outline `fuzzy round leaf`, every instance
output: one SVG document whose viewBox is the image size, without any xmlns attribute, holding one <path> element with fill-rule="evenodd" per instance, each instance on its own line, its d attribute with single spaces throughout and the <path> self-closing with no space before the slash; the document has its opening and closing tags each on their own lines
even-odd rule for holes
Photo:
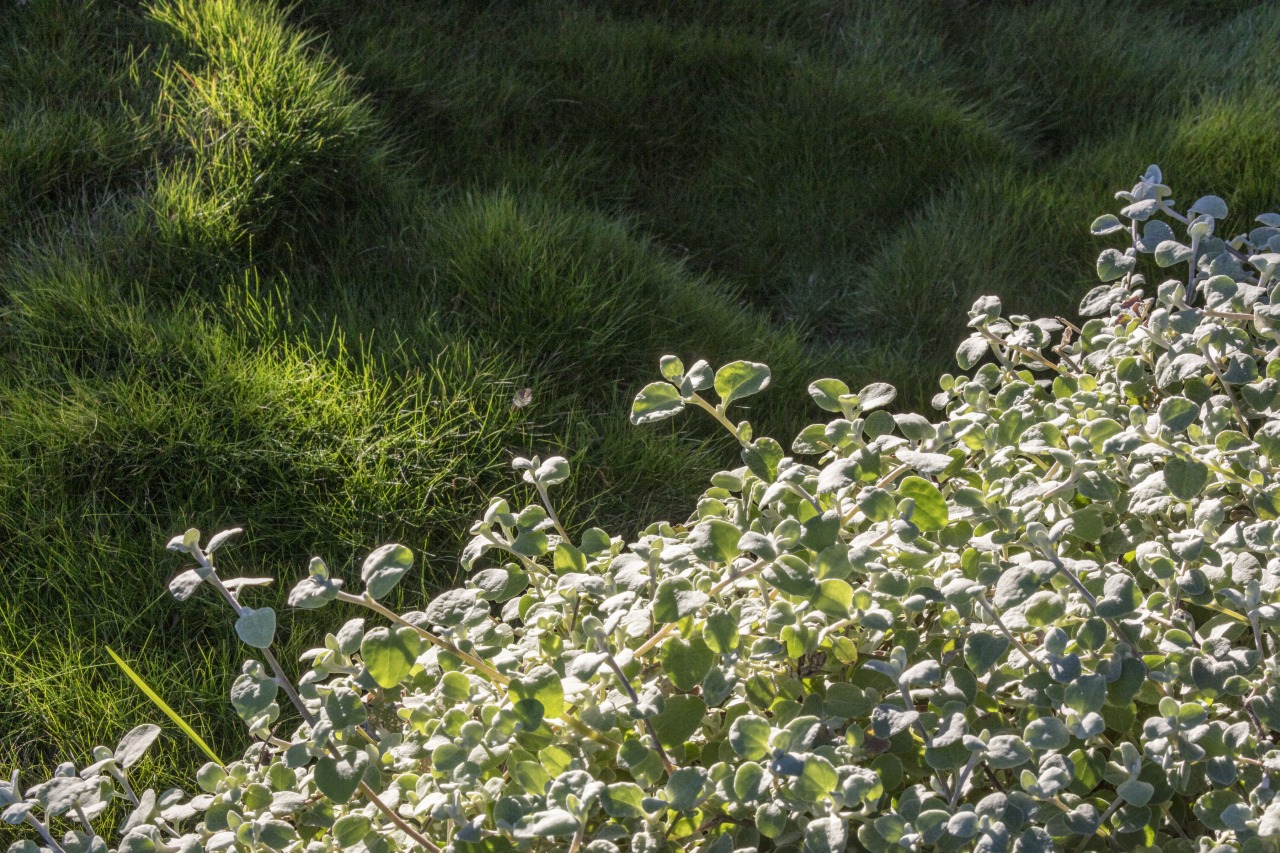
<svg viewBox="0 0 1280 853">
<path fill-rule="evenodd" d="M 676 689 L 685 692 L 691 691 L 700 684 L 714 663 L 715 655 L 699 635 L 689 640 L 678 637 L 672 637 L 663 644 L 660 659 L 663 671 Z"/>
<path fill-rule="evenodd" d="M 885 406 L 892 402 L 897 396 L 897 389 L 890 384 L 881 382 L 869 384 L 858 392 L 858 407 L 861 411 L 865 412 Z"/>
<path fill-rule="evenodd" d="M 787 827 L 787 811 L 779 804 L 772 802 L 767 802 L 762 804 L 757 808 L 755 818 L 755 825 L 760 834 L 766 838 L 777 838 Z"/>
<path fill-rule="evenodd" d="M 702 632 L 703 639 L 710 650 L 716 653 L 727 653 L 738 647 L 740 636 L 737 620 L 729 613 L 725 611 L 719 611 L 709 615 L 703 625 Z"/>
<path fill-rule="evenodd" d="M 1145 806 L 1151 799 L 1155 791 L 1154 786 L 1146 782 L 1136 779 L 1129 779 L 1116 787 L 1116 793 L 1130 805 L 1140 807 Z"/>
<path fill-rule="evenodd" d="M 357 813 L 349 813 L 336 820 L 330 832 L 341 849 L 357 844 L 370 832 L 373 827 L 372 821 L 368 816 Z"/>
<path fill-rule="evenodd" d="M 707 594 L 693 589 L 693 585 L 688 579 L 681 577 L 668 577 L 658 584 L 653 605 L 653 614 L 655 621 L 661 624 L 674 622 L 696 613 L 708 600 Z"/>
<path fill-rule="evenodd" d="M 1090 233 L 1096 236 L 1102 236 L 1124 230 L 1125 227 L 1115 215 L 1111 214 L 1105 214 L 1096 218 L 1090 226 Z"/>
<path fill-rule="evenodd" d="M 182 534 L 176 535 L 170 539 L 166 546 L 168 550 L 183 552 L 193 553 L 198 546 L 200 537 L 200 531 L 195 528 L 190 528 Z"/>
<path fill-rule="evenodd" d="M 819 755 L 813 754 L 805 758 L 799 775 L 793 783 L 793 793 L 801 800 L 807 802 L 817 802 L 826 798 L 838 785 L 838 775 L 831 762 Z"/>
<path fill-rule="evenodd" d="M 721 400 L 723 406 L 727 406 L 733 402 L 764 390 L 770 384 L 771 376 L 769 368 L 763 364 L 745 361 L 735 361 L 721 367 L 715 374 L 714 387 Z"/>
<path fill-rule="evenodd" d="M 835 816 L 812 819 L 805 828 L 802 853 L 843 853 L 847 847 L 849 838 L 847 821 Z"/>
<path fill-rule="evenodd" d="M 644 387 L 635 398 L 630 413 L 630 422 L 634 425 L 651 423 L 671 417 L 684 410 L 685 402 L 679 391 L 668 382 L 654 382 Z"/>
<path fill-rule="evenodd" d="M 338 685 L 323 699 L 323 709 L 326 716 L 336 729 L 359 725 L 367 721 L 367 713 L 362 700 L 362 693 L 348 686 Z"/>
<path fill-rule="evenodd" d="M 1228 207 L 1223 199 L 1215 195 L 1205 195 L 1196 200 L 1187 211 L 1191 214 L 1203 214 L 1216 219 L 1225 219 L 1228 215 Z"/>
<path fill-rule="evenodd" d="M 873 709 L 871 717 L 871 726 L 872 730 L 878 738 L 887 739 L 894 737 L 916 723 L 920 715 L 915 709 L 905 710 L 894 705 L 880 704 Z"/>
<path fill-rule="evenodd" d="M 287 602 L 290 606 L 302 609 L 318 609 L 328 602 L 335 599 L 342 586 L 342 581 L 312 574 L 302 580 L 290 591 Z"/>
<path fill-rule="evenodd" d="M 808 392 L 818 406 L 827 411 L 837 413 L 842 411 L 840 398 L 849 394 L 850 390 L 845 383 L 837 379 L 819 379 L 809 385 Z"/>
<path fill-rule="evenodd" d="M 538 839 L 573 835 L 578 831 L 579 821 L 573 814 L 563 809 L 550 809 L 522 818 L 513 831 L 514 836 L 523 839 Z"/>
<path fill-rule="evenodd" d="M 1033 628 L 1044 628 L 1052 625 L 1066 613 L 1066 604 L 1056 592 L 1048 591 L 1039 591 L 1030 596 L 1023 606 L 1023 610 L 1027 623 Z"/>
<path fill-rule="evenodd" d="M 707 713 L 707 704 L 700 696 L 673 695 L 666 698 L 661 712 L 651 719 L 660 744 L 665 747 L 672 748 L 682 745 L 700 729 Z"/>
<path fill-rule="evenodd" d="M 316 762 L 314 776 L 316 786 L 322 794 L 335 803 L 347 803 L 355 793 L 369 764 L 369 756 L 359 747 L 348 747 L 337 757 L 326 755 Z"/>
<path fill-rule="evenodd" d="M 1180 500 L 1189 501 L 1199 496 L 1208 481 L 1209 470 L 1207 466 L 1197 460 L 1180 457 L 1172 457 L 1166 463 L 1164 469 L 1164 480 L 1171 494 Z"/>
<path fill-rule="evenodd" d="M 477 591 L 473 589 L 452 589 L 439 594 L 429 602 L 424 612 L 427 623 L 431 625 L 452 628 L 462 624 L 475 606 L 478 596 Z"/>
<path fill-rule="evenodd" d="M 509 695 L 516 701 L 527 699 L 535 700 L 543 706 L 545 717 L 554 719 L 562 716 L 565 707 L 564 692 L 559 673 L 552 667 L 542 664 L 524 675 L 513 678 L 508 687 Z"/>
<path fill-rule="evenodd" d="M 718 519 L 710 519 L 696 525 L 685 540 L 696 556 L 703 560 L 721 563 L 730 563 L 739 554 L 738 543 L 744 532 L 732 523 Z"/>
<path fill-rule="evenodd" d="M 979 334 L 974 334 L 961 343 L 956 354 L 957 363 L 962 370 L 970 370 L 980 362 L 986 355 L 989 349 L 989 343 L 987 339 Z"/>
<path fill-rule="evenodd" d="M 561 456 L 554 456 L 546 460 L 534 470 L 528 473 L 531 481 L 544 485 L 556 485 L 568 479 L 570 475 L 570 468 L 567 459 Z"/>
<path fill-rule="evenodd" d="M 1135 611 L 1142 604 L 1142 597 L 1133 578 L 1127 574 L 1120 573 L 1109 576 L 1104 585 L 1104 594 L 1097 602 L 1096 611 L 1099 616 L 1105 618 L 1121 618 Z"/>
<path fill-rule="evenodd" d="M 384 596 L 393 589 L 401 578 L 413 564 L 413 554 L 407 547 L 397 544 L 387 544 L 378 548 L 367 557 L 362 566 L 361 573 L 366 593 L 376 600 Z"/>
<path fill-rule="evenodd" d="M 196 590 L 208 574 L 194 569 L 183 572 L 174 577 L 168 585 L 168 590 L 177 601 L 186 601 Z"/>
<path fill-rule="evenodd" d="M 1009 641 L 1005 636 L 983 632 L 973 634 L 966 638 L 964 645 L 964 657 L 966 665 L 977 675 L 984 674 L 998 663 L 1006 653 L 1010 645 Z"/>
<path fill-rule="evenodd" d="M 1161 402 L 1158 412 L 1162 424 L 1176 434 L 1185 431 L 1199 416 L 1199 406 L 1182 396 L 1170 396 Z"/>
<path fill-rule="evenodd" d="M 642 817 L 644 813 L 642 802 L 644 798 L 644 789 L 632 782 L 619 782 L 608 785 L 601 797 L 601 804 L 607 814 L 616 819 L 623 820 Z"/>
<path fill-rule="evenodd" d="M 762 572 L 762 577 L 775 587 L 786 594 L 808 598 L 818 594 L 819 587 L 814 566 L 795 555 L 785 554 L 769 565 Z"/>
<path fill-rule="evenodd" d="M 1012 769 L 1031 761 L 1033 754 L 1029 745 L 1018 736 L 1009 734 L 1002 734 L 991 737 L 986 748 L 986 755 L 988 763 L 995 769 Z"/>
<path fill-rule="evenodd" d="M 152 724 L 142 724 L 129 731 L 120 741 L 114 753 L 113 758 L 117 765 L 123 768 L 129 768 L 136 764 L 160 735 L 161 731 L 159 727 Z"/>
<path fill-rule="evenodd" d="M 903 479 L 896 492 L 900 497 L 912 499 L 916 505 L 910 520 L 924 533 L 940 531 L 946 528 L 949 518 L 949 514 L 946 502 L 938 488 L 931 482 L 920 477 L 910 476 Z"/>
<path fill-rule="evenodd" d="M 235 625 L 236 632 L 243 642 L 256 648 L 264 649 L 269 648 L 273 640 L 276 623 L 276 616 L 274 610 L 269 607 L 257 609 L 244 607 Z"/>
<path fill-rule="evenodd" d="M 361 658 L 374 681 L 384 689 L 396 686 L 408 675 L 414 665 L 421 646 L 421 640 L 416 630 L 409 627 L 400 627 L 393 630 L 386 627 L 378 627 L 365 632 L 360 647 Z"/>
<path fill-rule="evenodd" d="M 819 582 L 817 592 L 810 602 L 816 610 L 833 618 L 841 619 L 849 617 L 854 595 L 853 588 L 846 581 L 835 578 L 829 578 Z"/>
<path fill-rule="evenodd" d="M 684 767 L 675 771 L 668 780 L 665 790 L 669 807 L 678 812 L 685 812 L 694 808 L 701 799 L 706 783 L 706 771 L 699 767 Z"/>
<path fill-rule="evenodd" d="M 771 727 L 766 719 L 753 715 L 745 715 L 735 719 L 730 728 L 728 739 L 730 745 L 738 755 L 749 761 L 759 761 L 769 753 L 769 741 L 771 734 Z"/>
<path fill-rule="evenodd" d="M 1134 269 L 1136 265 L 1136 258 L 1125 254 L 1115 249 L 1107 249 L 1100 254 L 1097 263 L 1097 273 L 1101 281 L 1109 282 L 1120 278 Z"/>
<path fill-rule="evenodd" d="M 1155 252 L 1155 259 L 1158 266 L 1165 268 L 1187 261 L 1192 255 L 1191 248 L 1175 240 L 1165 240 L 1158 245 Z"/>
<path fill-rule="evenodd" d="M 1037 750 L 1059 750 L 1065 748 L 1070 742 L 1070 734 L 1065 724 L 1056 717 L 1041 717 L 1028 724 L 1023 734 L 1023 738 L 1028 745 Z"/>
<path fill-rule="evenodd" d="M 263 673 L 260 666 L 250 667 L 246 666 L 246 671 L 239 675 L 233 683 L 230 694 L 232 704 L 239 716 L 246 721 L 257 717 L 267 711 L 275 702 L 279 687 L 276 681 Z"/>
</svg>

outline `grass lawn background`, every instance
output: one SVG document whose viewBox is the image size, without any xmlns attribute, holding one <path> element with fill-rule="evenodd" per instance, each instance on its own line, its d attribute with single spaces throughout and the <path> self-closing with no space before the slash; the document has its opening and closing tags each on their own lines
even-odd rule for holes
<svg viewBox="0 0 1280 853">
<path fill-rule="evenodd" d="M 1280 8 L 1271 3 L 905 0 L 889 4 L 752 0 L 489 3 L 167 0 L 150 5 L 4 0 L 0 29 L 0 690 L 0 755 L 37 775 L 160 715 L 106 657 L 112 645 L 227 758 L 247 746 L 225 696 L 243 658 L 226 607 L 204 592 L 180 605 L 164 589 L 183 562 L 161 546 L 185 527 L 247 529 L 221 556 L 224 574 L 274 575 L 279 583 L 244 600 L 278 607 L 287 664 L 345 617 L 289 612 L 282 599 L 314 553 L 347 578 L 370 548 L 390 540 L 411 545 L 423 565 L 401 588 L 408 609 L 454 577 L 467 526 L 492 493 L 523 495 L 508 465 L 515 454 L 567 454 L 576 472 L 559 496 L 571 532 L 596 524 L 625 537 L 655 518 L 684 519 L 708 474 L 735 458 L 704 418 L 633 429 L 624 413 L 662 354 L 769 362 L 776 384 L 742 415 L 785 443 L 814 416 L 803 387 L 819 376 L 897 384 L 901 408 L 923 411 L 963 332 L 964 310 L 979 293 L 1000 293 L 1011 312 L 1070 315 L 1094 277 L 1090 219 L 1114 206 L 1111 193 L 1157 161 L 1183 204 L 1212 191 L 1230 203 L 1229 233 L 1280 202 Z M 200 754 L 173 731 L 142 770 L 160 786 L 187 783 Z"/>
</svg>

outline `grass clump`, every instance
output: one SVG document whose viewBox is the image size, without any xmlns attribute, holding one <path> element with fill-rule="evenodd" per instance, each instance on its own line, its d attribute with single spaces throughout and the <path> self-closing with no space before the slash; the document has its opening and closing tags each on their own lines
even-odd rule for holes
<svg viewBox="0 0 1280 853">
<path fill-rule="evenodd" d="M 473 12 L 401 8 L 389 29 L 382 13 L 352 14 L 320 4 L 304 8 L 333 32 L 331 44 L 373 88 L 373 101 L 417 153 L 428 180 L 466 186 L 516 183 L 629 217 L 676 254 L 731 281 L 750 302 L 802 323 L 818 319 L 824 306 L 816 292 L 839 287 L 842 277 L 893 223 L 971 163 L 1019 157 L 1020 147 L 997 127 L 925 79 L 893 79 L 867 61 L 837 66 L 817 60 L 788 42 L 775 43 L 738 27 L 716 28 L 695 23 L 672 26 L 559 4 Z"/>
<path fill-rule="evenodd" d="M 288 27 L 283 14 L 267 4 L 217 0 L 159 4 L 151 17 L 165 28 L 172 55 L 162 68 L 156 110 L 162 168 L 150 198 L 160 239 L 217 257 L 254 240 L 257 252 L 287 247 L 304 252 L 319 248 L 321 236 L 316 224 L 335 207 L 372 202 L 371 177 L 378 174 L 379 152 L 370 117 L 345 74 L 312 48 L 312 39 Z"/>
</svg>

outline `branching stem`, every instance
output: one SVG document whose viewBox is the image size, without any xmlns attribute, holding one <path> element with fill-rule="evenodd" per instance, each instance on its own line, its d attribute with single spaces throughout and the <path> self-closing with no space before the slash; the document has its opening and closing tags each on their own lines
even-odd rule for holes
<svg viewBox="0 0 1280 853">
<path fill-rule="evenodd" d="M 552 521 L 554 527 L 563 540 L 571 543 L 571 540 L 561 523 L 554 509 L 548 493 L 547 486 L 541 482 L 534 482 L 542 503 L 548 514 L 548 518 Z"/>
<path fill-rule="evenodd" d="M 440 848 L 424 835 L 409 824 L 379 798 L 367 784 L 362 781 L 358 784 L 360 792 L 394 824 L 430 853 L 440 853 Z M 276 680 L 308 725 L 314 725 L 315 719 L 293 687 L 272 651 L 268 648 L 261 650 L 272 669 Z M 209 572 L 208 578 L 228 602 L 239 617 L 245 609 L 220 579 L 207 555 L 197 547 L 192 551 L 200 565 Z M 338 593 L 354 603 L 377 604 L 345 593 Z M 404 621 L 387 609 L 378 604 L 375 608 L 398 621 Z M 331 742 L 325 747 L 334 758 L 341 757 Z M 53 843 L 55 850 L 62 851 L 61 847 Z M 462 655 L 463 659 L 471 657 Z"/>
<path fill-rule="evenodd" d="M 1212 352 L 1210 344 L 1206 342 L 1203 348 L 1203 352 L 1208 365 L 1231 404 L 1242 431 L 1248 436 L 1249 428 L 1248 421 L 1234 393 L 1224 379 L 1221 371 Z"/>
<path fill-rule="evenodd" d="M 606 662 L 617 678 L 635 707 L 639 708 L 640 701 L 638 695 L 618 663 L 603 641 L 599 641 L 600 648 L 606 657 Z M 666 753 L 661 743 L 651 720 L 646 717 L 644 723 L 664 766 L 668 774 L 673 773 L 677 768 Z"/>
<path fill-rule="evenodd" d="M 711 596 L 717 595 L 739 580 L 752 575 L 767 566 L 767 561 L 760 559 L 741 571 L 731 572 L 729 576 L 713 587 L 710 591 Z M 632 653 L 639 657 L 647 653 L 667 637 L 674 628 L 675 623 L 668 623 Z"/>
<path fill-rule="evenodd" d="M 695 392 L 690 399 L 694 404 L 705 410 L 709 413 L 723 426 L 728 430 L 730 434 L 742 444 L 747 444 L 742 439 L 738 431 L 737 426 L 732 423 L 719 408 L 712 405 Z"/>
<path fill-rule="evenodd" d="M 1019 639 L 1012 634 L 993 607 L 982 594 L 978 594 L 975 598 L 1001 631 L 1028 661 L 1043 673 L 1048 674 L 1047 667 L 1032 654 Z"/>
<path fill-rule="evenodd" d="M 1014 351 L 1026 357 L 1038 362 L 1057 373 L 1062 373 L 1062 368 L 1039 353 L 1016 344 L 1011 344 L 997 336 L 984 327 L 978 327 L 981 334 L 993 343 Z"/>
<path fill-rule="evenodd" d="M 409 622 L 394 612 L 367 596 L 359 596 L 340 591 L 337 595 L 338 600 L 363 606 L 376 612 L 395 623 L 415 630 L 421 638 L 467 663 L 493 681 L 504 686 L 510 683 L 509 678 L 474 656 L 463 651 L 455 645 L 420 627 Z"/>
</svg>

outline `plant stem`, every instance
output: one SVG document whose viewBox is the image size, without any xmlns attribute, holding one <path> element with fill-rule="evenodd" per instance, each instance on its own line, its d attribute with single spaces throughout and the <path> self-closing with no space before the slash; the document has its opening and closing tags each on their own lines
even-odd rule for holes
<svg viewBox="0 0 1280 853">
<path fill-rule="evenodd" d="M 1067 567 L 1058 554 L 1053 549 L 1045 549 L 1040 552 L 1054 565 L 1056 570 L 1065 576 L 1068 580 L 1084 598 L 1091 608 L 1096 611 L 1097 599 L 1084 585 L 1074 571 Z M 1117 631 L 1118 636 L 1126 636 L 1121 632 Z"/>
<path fill-rule="evenodd" d="M 1221 386 L 1224 393 L 1230 401 L 1241 429 L 1244 434 L 1249 435 L 1249 428 L 1247 419 L 1235 395 L 1225 381 L 1212 353 L 1210 344 L 1206 342 L 1203 348 L 1203 352 L 1208 365 Z"/>
<path fill-rule="evenodd" d="M 577 853 L 584 839 L 586 827 L 586 823 L 584 819 L 579 825 L 573 837 L 569 848 L 568 853 Z"/>
<path fill-rule="evenodd" d="M 788 483 L 786 488 L 808 502 L 820 517 L 822 513 L 822 508 L 818 501 L 801 486 L 795 483 Z"/>
<path fill-rule="evenodd" d="M 77 816 L 80 821 L 89 835 L 93 835 L 96 834 L 88 817 L 85 813 L 82 806 L 77 802 L 74 807 Z"/>
<path fill-rule="evenodd" d="M 1234 312 L 1226 312 L 1207 309 L 1201 309 L 1206 316 L 1222 319 L 1227 319 L 1243 321 L 1251 321 L 1256 318 L 1253 314 Z"/>
<path fill-rule="evenodd" d="M 1001 618 L 992 605 L 986 601 L 985 596 L 979 594 L 975 598 L 989 615 L 1000 630 L 1029 662 L 1038 668 L 1043 674 L 1049 674 L 1046 666 L 1036 658 L 1032 654 L 1019 639 L 1015 637 L 1003 622 Z"/>
<path fill-rule="evenodd" d="M 550 500 L 547 488 L 545 484 L 537 481 L 535 485 L 543 505 L 556 530 L 563 540 L 571 544 L 571 540 L 558 518 Z"/>
<path fill-rule="evenodd" d="M 314 719 L 287 677 L 281 665 L 269 647 L 262 650 L 275 675 L 275 679 L 292 703 L 299 711 L 305 721 L 310 725 L 314 725 Z"/>
<path fill-rule="evenodd" d="M 727 429 L 734 438 L 745 445 L 741 438 L 737 428 L 732 422 L 730 422 L 721 410 L 713 406 L 698 394 L 694 393 L 690 399 L 695 404 L 707 411 L 720 423 Z"/>
<path fill-rule="evenodd" d="M 458 657 L 495 682 L 504 686 L 510 683 L 509 678 L 474 656 L 462 651 L 453 644 L 420 627 L 409 622 L 394 612 L 367 596 L 360 596 L 340 591 L 337 595 L 337 600 L 360 605 L 376 612 L 395 623 L 415 630 L 422 639 Z"/>
<path fill-rule="evenodd" d="M 955 786 L 952 792 L 949 802 L 949 808 L 954 809 L 958 802 L 964 784 L 974 768 L 981 758 L 982 753 L 974 750 L 964 768 L 958 773 Z"/>
<path fill-rule="evenodd" d="M 372 789 L 362 780 L 359 784 L 359 789 L 373 805 L 381 811 L 394 824 L 430 853 L 441 853 L 441 849 L 419 831 L 409 824 L 392 809 L 382 801 Z"/>
<path fill-rule="evenodd" d="M 912 466 L 905 464 L 901 464 L 879 480 L 875 485 L 875 488 L 884 489 L 895 480 L 899 476 L 910 471 Z"/>
<path fill-rule="evenodd" d="M 1003 346 L 1031 359 L 1039 362 L 1057 373 L 1062 373 L 1062 368 L 1049 360 L 1040 353 L 1034 351 L 1015 344 L 1010 344 L 997 336 L 984 327 L 979 327 L 979 331 L 989 340 L 993 343 Z"/>
<path fill-rule="evenodd" d="M 730 576 L 718 583 L 710 590 L 709 595 L 713 596 L 718 594 L 739 580 L 752 575 L 759 571 L 767 564 L 766 560 L 761 559 L 739 572 L 731 572 Z M 644 655 L 652 649 L 673 630 L 675 623 L 668 623 L 648 640 L 633 652 L 637 657 Z"/>
<path fill-rule="evenodd" d="M 138 799 L 123 771 L 117 769 L 111 774 L 116 781 L 120 783 L 127 799 L 135 806 L 138 804 Z"/>
<path fill-rule="evenodd" d="M 26 822 L 33 826 L 39 833 L 55 853 L 65 853 L 64 848 L 55 841 L 45 824 L 32 815 L 28 813 L 25 817 Z"/>
<path fill-rule="evenodd" d="M 598 638 L 598 644 L 605 655 L 607 663 L 627 693 L 634 706 L 639 707 L 639 698 L 633 687 L 618 663 L 603 641 Z M 667 755 L 649 718 L 644 718 L 644 723 L 649 734 L 668 774 L 673 773 L 677 768 Z"/>
<path fill-rule="evenodd" d="M 1190 248 L 1191 252 L 1188 261 L 1187 299 L 1194 300 L 1195 296 L 1194 290 L 1195 286 L 1196 270 L 1196 258 L 1199 247 L 1200 238 L 1196 235 L 1192 235 Z"/>
</svg>

